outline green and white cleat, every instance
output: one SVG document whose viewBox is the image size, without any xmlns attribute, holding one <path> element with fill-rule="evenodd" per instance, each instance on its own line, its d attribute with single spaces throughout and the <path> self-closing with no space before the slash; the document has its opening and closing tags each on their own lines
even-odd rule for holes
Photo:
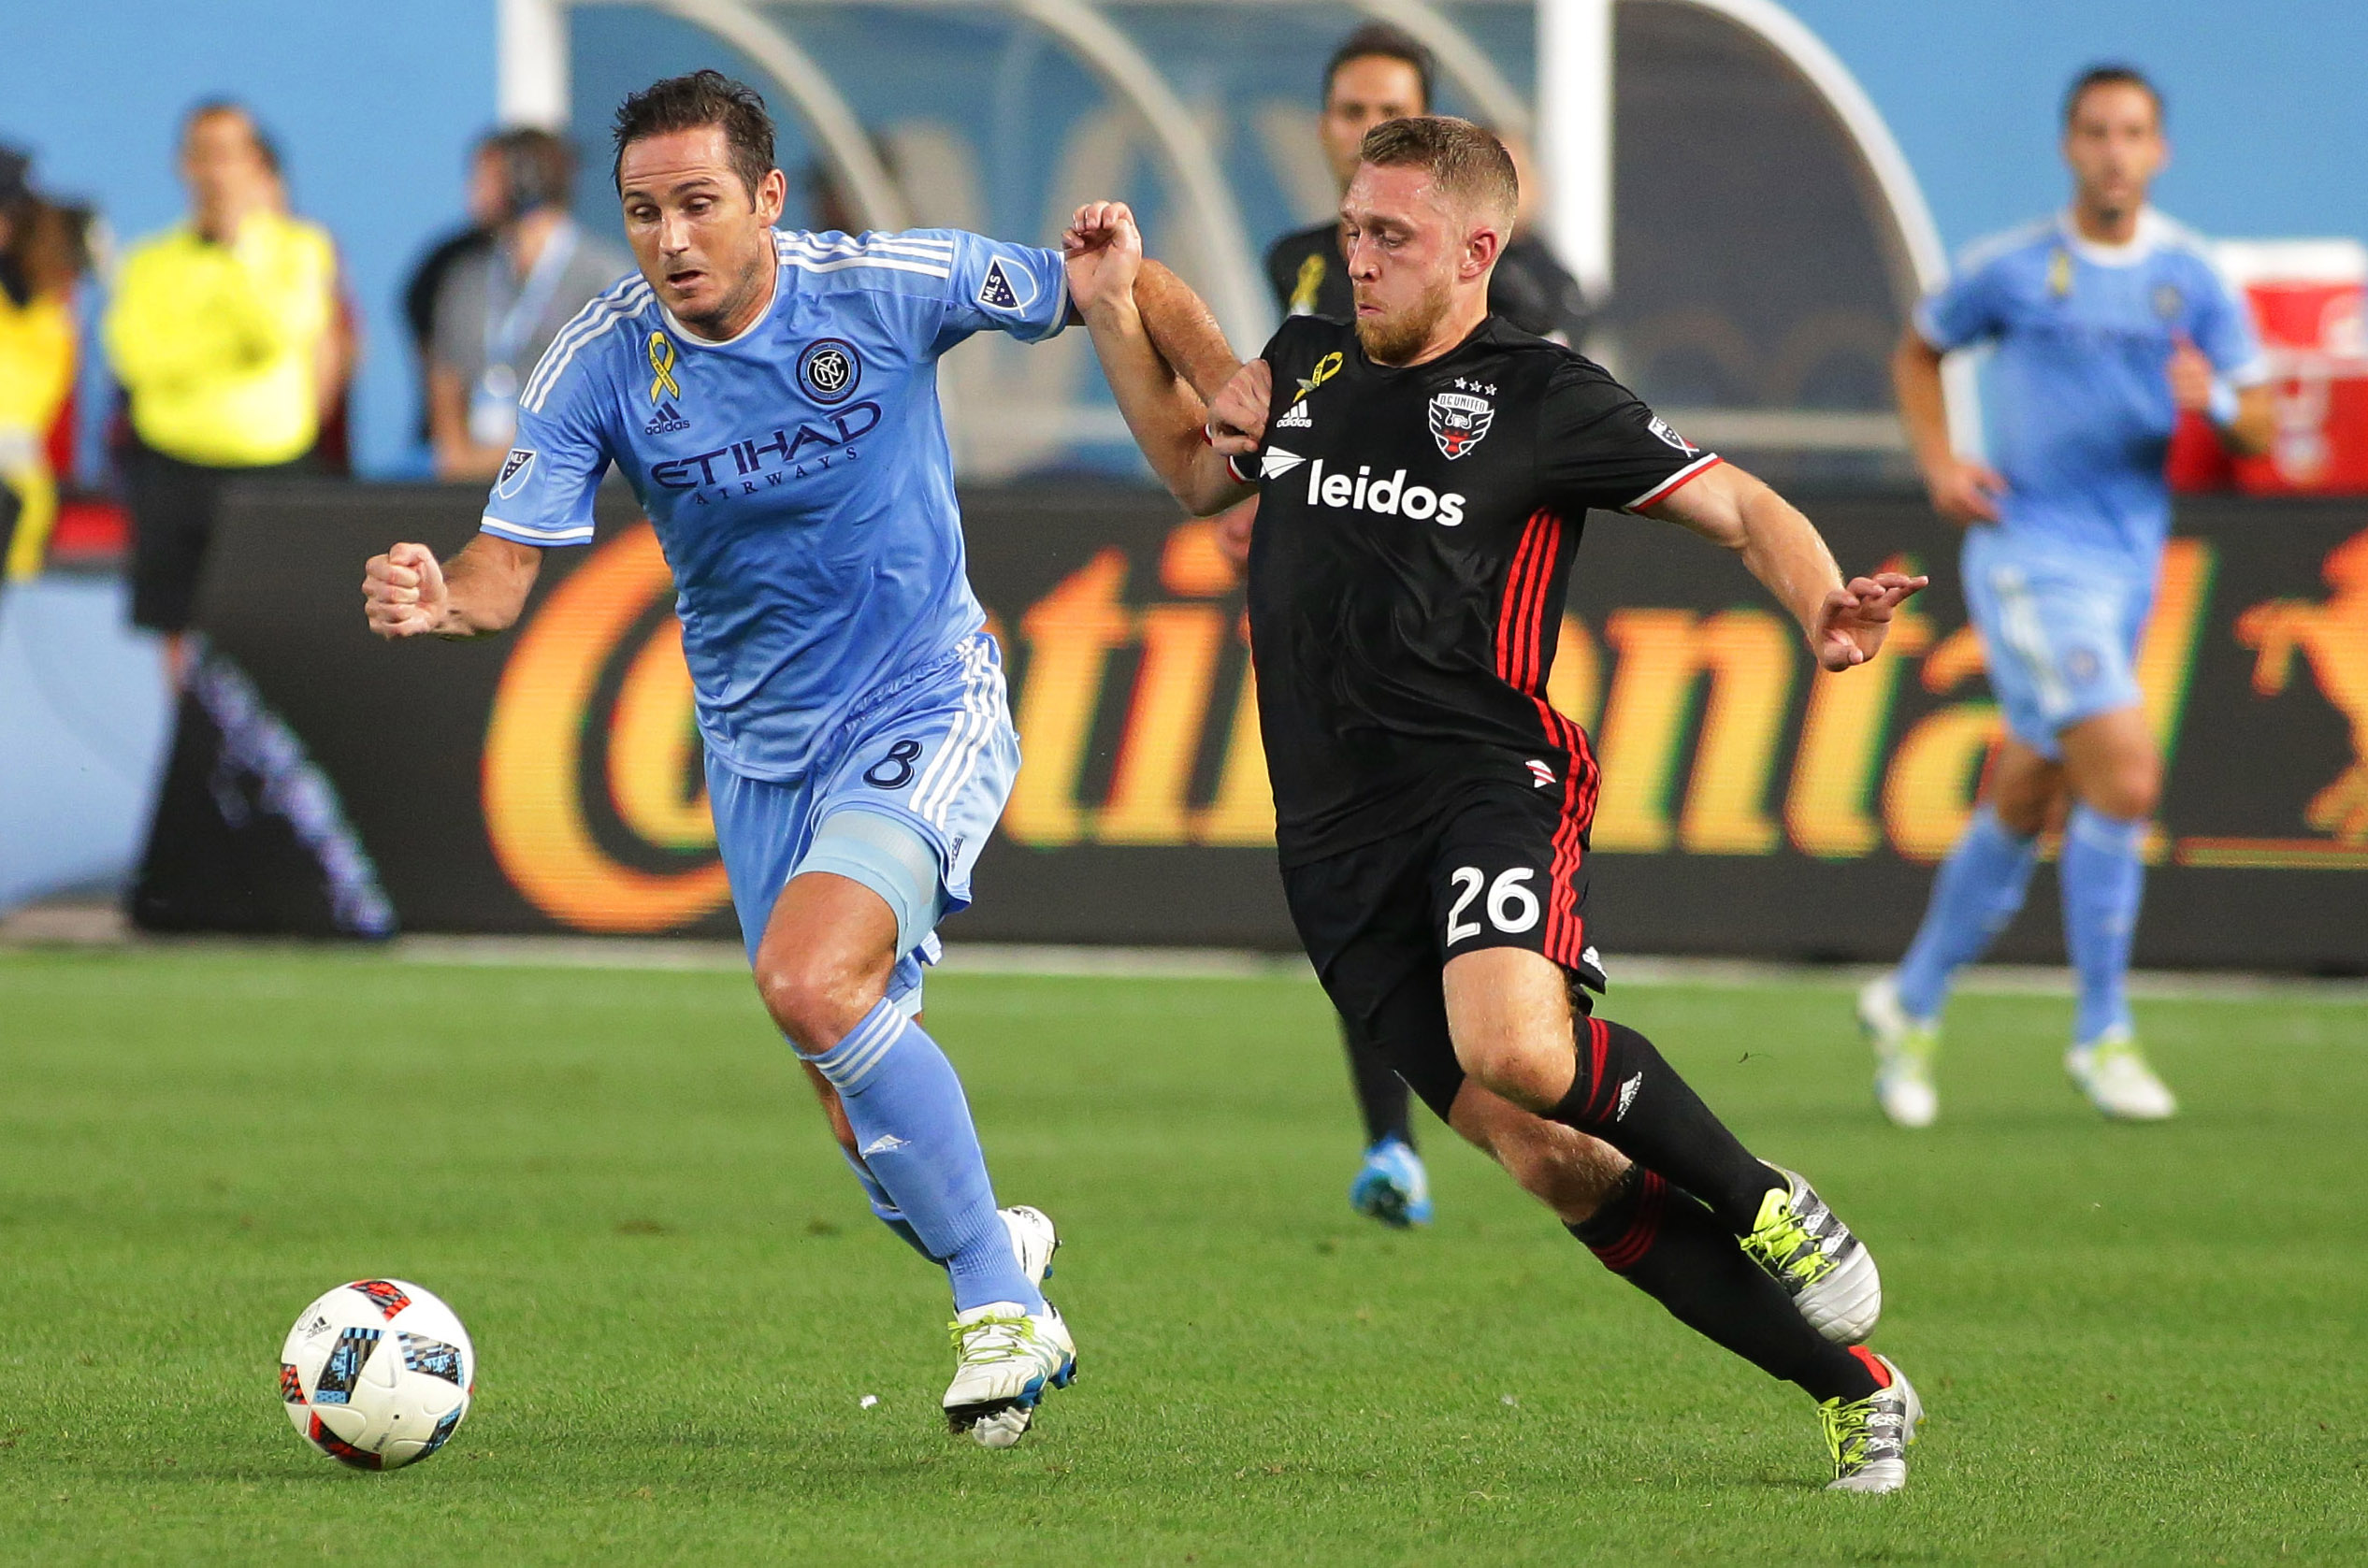
<svg viewBox="0 0 2368 1568">
<path fill-rule="evenodd" d="M 1787 1186 L 1767 1193 L 1752 1231 L 1739 1240 L 1743 1251 L 1787 1290 L 1804 1319 L 1828 1341 L 1845 1345 L 1861 1343 L 1872 1333 L 1882 1308 L 1880 1274 L 1870 1252 L 1798 1173 L 1770 1165 Z"/>
<path fill-rule="evenodd" d="M 2173 1116 L 2178 1108 L 2173 1095 L 2151 1069 L 2127 1028 L 2115 1028 L 2090 1043 L 2072 1047 L 2065 1058 L 2068 1073 L 2101 1113 L 2113 1119 L 2160 1120 Z"/>
<path fill-rule="evenodd" d="M 1931 1126 L 1937 1115 L 1937 1095 L 1932 1070 L 1940 1041 L 1936 1023 L 1912 1018 L 1900 1002 L 1895 977 L 1887 974 L 1869 983 L 1858 992 L 1856 1010 L 1860 1026 L 1875 1055 L 1874 1089 L 1880 1107 L 1890 1121 L 1902 1128 L 1920 1129 Z"/>
<path fill-rule="evenodd" d="M 1032 1284 L 1040 1285 L 1053 1273 L 1053 1258 L 1062 1244 L 1051 1218 L 1042 1211 L 1028 1205 L 1014 1205 L 998 1211 L 1009 1233 L 1016 1259 Z"/>
<path fill-rule="evenodd" d="M 1048 1302 L 1041 1315 L 1031 1315 L 1018 1302 L 987 1303 L 961 1313 L 949 1326 L 959 1366 L 942 1402 L 951 1431 L 970 1434 L 984 1447 L 1011 1448 L 1030 1428 L 1035 1408 L 1047 1389 L 1066 1388 L 1076 1375 L 1076 1347 L 1057 1309 Z"/>
<path fill-rule="evenodd" d="M 1888 1380 L 1885 1387 L 1859 1401 L 1827 1400 L 1819 1405 L 1819 1414 L 1836 1475 L 1825 1489 L 1866 1493 L 1893 1493 L 1905 1487 L 1907 1476 L 1906 1449 L 1914 1443 L 1925 1413 L 1919 1398 L 1904 1374 L 1885 1357 L 1871 1355 L 1870 1359 Z"/>
</svg>

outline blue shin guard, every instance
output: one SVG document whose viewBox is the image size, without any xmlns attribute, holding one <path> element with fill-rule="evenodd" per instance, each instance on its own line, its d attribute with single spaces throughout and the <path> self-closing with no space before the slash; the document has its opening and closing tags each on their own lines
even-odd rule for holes
<svg viewBox="0 0 2368 1568">
<path fill-rule="evenodd" d="M 2036 841 L 2012 833 L 1986 804 L 1977 807 L 1965 830 L 1938 872 L 1924 920 L 1896 975 L 1900 1002 L 1909 1014 L 1921 1022 L 1935 1019 L 1944 1004 L 1954 971 L 1978 958 L 2020 910 L 2036 860 Z"/>
<path fill-rule="evenodd" d="M 2074 1041 L 2086 1045 L 2115 1029 L 2127 1029 L 2130 1022 L 2126 992 L 2127 971 L 2144 886 L 2143 823 L 2110 817 L 2082 805 L 2074 807 L 2067 825 L 2059 870 L 2066 938 L 2079 986 Z"/>
<path fill-rule="evenodd" d="M 927 1255 L 946 1263 L 958 1312 L 1000 1301 L 1018 1302 L 1032 1314 L 1044 1311 L 1043 1297 L 1021 1271 L 997 1207 L 965 1098 L 952 1065 L 929 1036 L 885 998 L 839 1043 L 827 1052 L 806 1057 L 838 1091 L 863 1164 Z"/>
</svg>

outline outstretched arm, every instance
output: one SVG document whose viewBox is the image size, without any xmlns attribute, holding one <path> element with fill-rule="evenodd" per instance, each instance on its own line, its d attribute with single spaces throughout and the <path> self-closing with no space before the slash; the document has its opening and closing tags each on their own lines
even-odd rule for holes
<svg viewBox="0 0 2368 1568">
<path fill-rule="evenodd" d="M 1141 260 L 1133 289 L 1133 302 L 1154 348 L 1206 404 L 1215 402 L 1219 393 L 1241 367 L 1213 315 L 1202 299 L 1163 264 L 1147 257 Z"/>
<path fill-rule="evenodd" d="M 519 617 L 539 570 L 542 551 L 481 533 L 449 561 L 440 564 L 431 551 L 420 543 L 399 543 L 368 562 L 363 588 L 367 619 L 373 633 L 389 640 L 428 635 L 454 638 L 476 637 L 507 629 Z"/>
<path fill-rule="evenodd" d="M 1928 579 L 1890 571 L 1844 581 L 1827 545 L 1811 522 L 1764 482 L 1729 464 L 1710 468 L 1646 511 L 1644 514 L 1681 525 L 1740 554 L 1747 568 L 1797 617 L 1822 669 L 1839 671 L 1868 661 L 1880 648 L 1896 607 L 1928 584 Z"/>
<path fill-rule="evenodd" d="M 1079 209 L 1063 239 L 1072 297 L 1080 307 L 1105 374 L 1130 430 L 1162 482 L 1194 516 L 1214 513 L 1250 494 L 1253 488 L 1237 481 L 1205 436 L 1208 406 L 1160 351 L 1140 307 L 1141 238 L 1129 209 L 1121 203 L 1091 203 Z M 1164 307 L 1174 326 L 1186 318 L 1171 295 Z M 1167 280 L 1190 300 L 1190 292 L 1169 275 Z M 1188 321 L 1183 325 L 1188 341 L 1193 336 Z"/>
</svg>

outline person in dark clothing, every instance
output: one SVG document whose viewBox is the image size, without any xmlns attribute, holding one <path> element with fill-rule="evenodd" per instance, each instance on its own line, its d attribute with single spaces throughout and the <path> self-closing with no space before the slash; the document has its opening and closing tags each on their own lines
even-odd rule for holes
<svg viewBox="0 0 2368 1568">
<path fill-rule="evenodd" d="M 1431 108 L 1434 65 L 1427 50 L 1414 37 L 1387 23 L 1372 23 L 1352 33 L 1336 51 L 1326 69 L 1319 132 L 1335 180 L 1345 192 L 1364 134 L 1388 119 L 1427 114 Z M 1535 214 L 1523 210 L 1492 276 L 1488 299 L 1491 311 L 1523 331 L 1573 347 L 1581 347 L 1591 309 L 1579 283 L 1542 240 L 1526 231 Z M 1351 314 L 1350 289 L 1341 257 L 1336 216 L 1275 240 L 1265 257 L 1266 278 L 1285 313 L 1347 321 Z M 1525 194 L 1536 182 L 1523 178 Z"/>
<path fill-rule="evenodd" d="M 414 437 L 422 443 L 431 439 L 429 372 L 434 339 L 436 303 L 444 282 L 460 263 L 488 253 L 495 242 L 496 231 L 508 204 L 496 133 L 487 133 L 471 149 L 465 194 L 467 222 L 439 237 L 416 264 L 403 285 L 401 299 L 406 326 L 414 354 L 418 400 Z"/>
</svg>

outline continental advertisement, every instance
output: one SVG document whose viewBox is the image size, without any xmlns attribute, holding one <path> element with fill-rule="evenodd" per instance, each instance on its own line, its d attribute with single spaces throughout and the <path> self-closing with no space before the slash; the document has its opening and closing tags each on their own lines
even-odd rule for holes
<svg viewBox="0 0 2368 1568">
<path fill-rule="evenodd" d="M 478 496 L 432 488 L 283 487 L 240 498 L 200 598 L 208 649 L 189 698 L 135 912 L 150 927 L 178 929 L 737 934 L 709 820 L 668 568 L 655 536 L 622 492 L 604 493 L 597 543 L 550 554 L 526 618 L 504 639 L 386 646 L 364 631 L 357 590 L 364 558 L 400 538 L 455 550 L 471 529 Z M 1847 566 L 1901 565 L 1934 576 L 1874 664 L 1838 677 L 1815 671 L 1798 634 L 1729 556 L 1675 529 L 1623 515 L 1591 519 L 1574 575 L 1550 693 L 1597 738 L 1605 777 L 1593 839 L 1592 930 L 1610 956 L 1624 951 L 1873 960 L 1897 956 L 1975 795 L 1999 724 L 1956 580 L 1956 537 L 1911 499 L 1809 497 L 1808 508 Z M 952 940 L 1288 946 L 1238 580 L 1206 531 L 1143 490 L 1079 482 L 971 491 L 964 499 L 973 579 L 1005 652 L 1025 763 L 1001 828 L 976 872 L 977 905 L 948 927 Z M 2144 964 L 2368 972 L 2368 507 L 2198 498 L 2184 505 L 2140 656 L 2147 716 L 2170 760 L 2137 954 Z M 2043 877 L 1998 957 L 2061 961 L 2052 884 Z"/>
</svg>

